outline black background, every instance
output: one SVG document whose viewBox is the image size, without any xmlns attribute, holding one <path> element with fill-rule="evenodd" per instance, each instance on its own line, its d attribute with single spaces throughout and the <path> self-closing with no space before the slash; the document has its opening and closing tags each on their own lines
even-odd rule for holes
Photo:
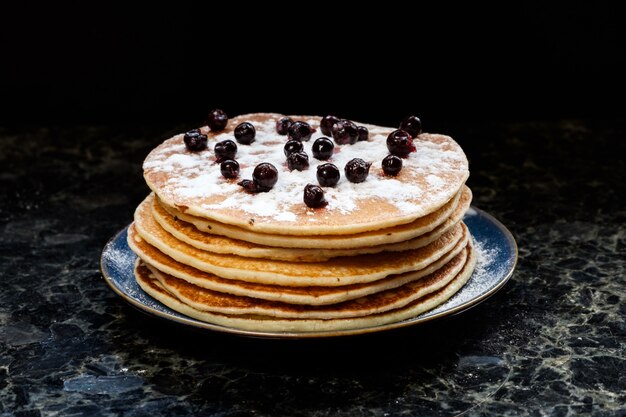
<svg viewBox="0 0 626 417">
<path fill-rule="evenodd" d="M 525 4 L 462 6 L 441 3 L 437 10 L 408 11 L 401 4 L 342 10 L 325 3 L 293 3 L 293 8 L 267 3 L 250 6 L 212 2 L 207 10 L 188 5 L 173 9 L 151 6 L 141 10 L 115 9 L 77 3 L 62 10 L 55 6 L 6 11 L 1 19 L 0 116 L 1 125 L 147 124 L 202 123 L 208 110 L 219 106 L 231 115 L 248 112 L 271 111 L 298 114 L 335 114 L 365 122 L 393 124 L 410 112 L 421 116 L 427 128 L 467 120 L 526 120 L 576 118 L 621 118 L 624 113 L 624 26 L 616 5 L 601 4 L 591 7 L 574 1 L 560 7 Z"/>
</svg>

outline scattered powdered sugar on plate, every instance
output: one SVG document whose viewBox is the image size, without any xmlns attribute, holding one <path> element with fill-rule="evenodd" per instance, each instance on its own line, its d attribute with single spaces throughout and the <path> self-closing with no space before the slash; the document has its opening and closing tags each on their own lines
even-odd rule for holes
<svg viewBox="0 0 626 417">
<path fill-rule="evenodd" d="M 477 259 L 475 269 L 470 280 L 469 279 L 464 288 L 468 298 L 472 299 L 489 290 L 493 283 L 489 278 L 495 275 L 499 276 L 498 271 L 494 271 L 494 268 L 500 267 L 496 264 L 496 261 L 500 255 L 501 249 L 498 247 L 489 247 L 481 242 L 475 242 L 473 248 L 476 252 Z"/>
<path fill-rule="evenodd" d="M 137 255 L 129 249 L 124 240 L 117 238 L 109 242 L 103 251 L 101 261 L 104 268 L 109 268 L 105 274 L 108 279 L 112 279 L 112 277 L 127 276 L 129 271 L 132 278 L 125 281 L 116 280 L 117 286 L 123 285 L 122 290 L 130 296 L 135 297 L 142 293 L 137 286 L 134 280 L 134 276 L 132 273 Z M 124 232 L 122 237 L 126 238 L 126 232 Z"/>
<path fill-rule="evenodd" d="M 471 277 L 461 289 L 452 297 L 442 304 L 424 314 L 424 316 L 430 316 L 474 300 L 489 292 L 490 290 L 501 282 L 500 279 L 503 275 L 503 271 L 508 266 L 498 262 L 502 249 L 496 246 L 489 246 L 482 242 L 473 240 L 473 248 L 477 258 L 475 268 Z"/>
<path fill-rule="evenodd" d="M 478 213 L 474 208 L 470 207 L 466 212 L 465 214 L 466 218 L 468 216 L 474 216 L 478 215 Z"/>
<path fill-rule="evenodd" d="M 133 265 L 137 257 L 132 251 L 128 250 L 124 247 L 120 248 L 116 247 L 107 247 L 103 252 L 102 259 L 103 263 L 111 266 L 117 270 L 112 272 L 119 272 L 127 269 L 129 265 Z"/>
<path fill-rule="evenodd" d="M 194 153 L 186 150 L 180 134 L 168 140 L 151 152 L 143 166 L 147 176 L 160 176 L 166 179 L 159 187 L 157 194 L 168 197 L 176 204 L 199 207 L 206 211 L 237 209 L 259 216 L 265 216 L 280 221 L 295 222 L 302 218 L 294 214 L 302 207 L 303 189 L 308 184 L 317 184 L 316 171 L 317 166 L 327 162 L 335 164 L 341 172 L 341 179 L 335 187 L 324 187 L 327 203 L 326 211 L 330 216 L 334 212 L 348 214 L 358 209 L 360 200 L 381 199 L 395 206 L 400 213 L 422 215 L 420 205 L 427 206 L 431 201 L 442 204 L 456 193 L 468 174 L 466 157 L 460 147 L 452 140 L 443 136 L 426 134 L 415 139 L 416 151 L 403 160 L 403 169 L 414 177 L 406 176 L 401 180 L 382 174 L 381 160 L 389 153 L 386 146 L 386 137 L 393 129 L 368 126 L 371 139 L 350 145 L 335 145 L 334 153 L 329 161 L 319 161 L 313 157 L 311 149 L 315 140 L 323 136 L 315 119 L 307 120 L 316 130 L 308 142 L 303 142 L 304 150 L 309 157 L 310 167 L 303 171 L 288 171 L 283 148 L 287 138 L 276 133 L 275 126 L 276 116 L 266 120 L 252 122 L 256 129 L 255 142 L 250 145 L 238 144 L 238 151 L 235 159 L 240 163 L 240 175 L 237 181 L 227 180 L 221 176 L 219 164 L 215 162 L 213 148 L 217 142 L 229 139 L 234 140 L 232 132 L 218 134 L 209 139 L 208 150 Z M 254 168 L 261 162 L 269 162 L 279 170 L 278 181 L 269 193 L 248 194 L 235 183 L 242 179 L 251 179 Z M 365 182 L 356 184 L 348 181 L 344 173 L 345 163 L 356 157 L 372 163 L 369 175 Z"/>
</svg>

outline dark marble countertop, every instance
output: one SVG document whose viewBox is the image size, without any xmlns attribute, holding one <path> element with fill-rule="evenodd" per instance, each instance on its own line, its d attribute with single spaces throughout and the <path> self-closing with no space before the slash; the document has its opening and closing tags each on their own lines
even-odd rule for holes
<svg viewBox="0 0 626 417">
<path fill-rule="evenodd" d="M 337 339 L 288 341 L 253 339 L 193 330 L 146 315 L 129 306 L 106 286 L 99 269 L 100 250 L 112 235 L 130 222 L 134 208 L 148 191 L 141 176 L 141 161 L 150 149 L 175 131 L 157 127 L 0 129 L 0 417 L 11 416 L 336 416 L 456 415 L 541 416 L 626 416 L 626 139 L 623 121 L 571 121 L 564 122 L 476 124 L 450 129 L 469 154 L 474 204 L 498 217 L 515 235 L 520 249 L 519 265 L 510 282 L 493 298 L 458 316 L 393 332 Z"/>
</svg>

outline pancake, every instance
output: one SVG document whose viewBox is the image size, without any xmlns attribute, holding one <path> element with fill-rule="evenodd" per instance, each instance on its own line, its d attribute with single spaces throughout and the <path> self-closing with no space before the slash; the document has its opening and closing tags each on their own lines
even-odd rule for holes
<svg viewBox="0 0 626 417">
<path fill-rule="evenodd" d="M 199 287 L 219 292 L 242 296 L 246 296 L 273 301 L 280 301 L 292 304 L 325 305 L 337 303 L 391 289 L 396 288 L 432 273 L 442 267 L 461 252 L 467 245 L 467 241 L 460 241 L 452 250 L 422 269 L 402 274 L 392 275 L 370 283 L 365 283 L 331 287 L 317 286 L 307 286 L 293 287 L 261 284 L 229 279 L 224 279 L 181 263 L 166 255 L 143 240 L 134 240 L 129 240 L 132 249 L 144 263 L 151 265 L 160 271 L 186 281 Z"/>
<path fill-rule="evenodd" d="M 273 301 L 262 300 L 250 297 L 233 295 L 202 288 L 162 272 L 150 265 L 146 264 L 153 276 L 160 282 L 161 286 L 182 302 L 198 310 L 209 312 L 233 315 L 260 315 L 279 318 L 320 319 L 330 319 L 366 316 L 404 307 L 411 302 L 441 288 L 451 281 L 461 270 L 467 260 L 467 250 L 463 251 L 442 267 L 427 276 L 397 288 L 336 304 L 321 306 L 299 305 Z"/>
<path fill-rule="evenodd" d="M 327 206 L 319 209 L 309 209 L 302 201 L 304 186 L 309 183 L 316 184 L 316 166 L 325 162 L 310 158 L 310 168 L 300 171 L 286 169 L 283 148 L 286 138 L 275 133 L 275 123 L 282 116 L 277 114 L 250 114 L 232 118 L 223 132 L 210 132 L 206 127 L 201 130 L 208 135 L 208 147 L 206 151 L 190 152 L 185 148 L 182 134 L 165 141 L 150 153 L 143 164 L 144 177 L 148 185 L 166 205 L 188 214 L 262 233 L 272 233 L 284 235 L 350 235 L 405 224 L 427 215 L 442 207 L 458 193 L 469 175 L 467 158 L 458 144 L 448 136 L 424 133 L 417 136 L 414 142 L 416 150 L 403 160 L 403 168 L 396 177 L 384 175 L 381 168 L 381 161 L 388 153 L 386 138 L 394 129 L 370 125 L 365 125 L 369 130 L 369 140 L 336 147 L 329 161 L 342 169 L 348 161 L 356 157 L 372 162 L 369 175 L 364 182 L 355 184 L 342 177 L 336 187 L 325 187 Z M 239 145 L 236 158 L 241 167 L 240 179 L 251 179 L 253 170 L 259 162 L 270 162 L 279 169 L 278 181 L 270 191 L 253 194 L 245 192 L 234 180 L 224 179 L 213 154 L 214 143 L 227 139 L 233 139 L 233 129 L 241 122 L 252 122 L 256 129 L 256 141 L 250 145 Z M 319 127 L 320 117 L 304 116 L 304 120 L 317 130 L 309 141 L 303 144 L 307 154 L 312 155 L 311 146 L 317 138 L 322 136 Z"/>
<path fill-rule="evenodd" d="M 140 264 L 136 266 L 135 273 L 139 284 L 147 293 L 167 306 L 181 313 L 205 322 L 227 327 L 251 331 L 284 332 L 309 332 L 363 329 L 401 321 L 412 318 L 441 304 L 457 292 L 467 281 L 471 275 L 476 261 L 475 255 L 470 246 L 467 260 L 458 274 L 445 286 L 429 294 L 410 302 L 402 307 L 361 317 L 326 319 L 316 319 L 278 318 L 255 314 L 241 315 L 214 313 L 199 310 L 186 304 L 164 288 L 151 274 L 148 268 Z"/>
<path fill-rule="evenodd" d="M 128 240 L 143 239 L 164 253 L 180 262 L 198 269 L 226 278 L 275 285 L 308 286 L 336 286 L 375 281 L 391 274 L 397 274 L 422 269 L 451 250 L 459 240 L 469 239 L 469 232 L 462 222 L 446 232 L 435 241 L 424 247 L 400 252 L 386 252 L 376 254 L 334 258 L 324 262 L 296 263 L 284 261 L 254 259 L 232 255 L 218 254 L 200 250 L 177 239 L 163 229 L 150 214 L 144 216 L 142 211 L 136 211 L 135 221 L 129 229 Z"/>
<path fill-rule="evenodd" d="M 156 199 L 160 206 L 171 214 L 174 218 L 193 225 L 200 231 L 266 246 L 290 248 L 321 249 L 345 249 L 380 246 L 386 244 L 400 243 L 422 236 L 438 228 L 448 229 L 460 219 L 470 206 L 472 195 L 469 187 L 463 186 L 461 192 L 435 212 L 415 220 L 410 223 L 379 230 L 348 235 L 325 235 L 315 236 L 311 235 L 295 236 L 259 233 L 186 214 L 165 205 L 160 200 Z M 164 215 L 157 214 L 157 220 Z M 163 212 L 158 208 L 152 211 Z"/>
<path fill-rule="evenodd" d="M 335 257 L 377 253 L 385 251 L 403 251 L 422 247 L 434 241 L 461 220 L 466 208 L 459 205 L 447 220 L 430 232 L 410 240 L 403 242 L 351 249 L 321 249 L 281 248 L 258 245 L 243 241 L 202 232 L 197 229 L 192 225 L 181 220 L 176 219 L 158 204 L 151 193 L 140 205 L 137 210 L 141 211 L 150 210 L 152 215 L 161 227 L 176 238 L 190 245 L 202 250 L 217 253 L 232 254 L 246 257 L 303 262 L 319 262 Z"/>
<path fill-rule="evenodd" d="M 167 140 L 150 152 L 143 164 L 144 177 L 152 192 L 137 208 L 127 236 L 129 247 L 139 256 L 135 269 L 136 282 L 151 296 L 182 314 L 210 323 L 240 330 L 279 332 L 312 332 L 371 328 L 412 318 L 444 302 L 459 290 L 470 277 L 476 262 L 471 237 L 462 219 L 471 202 L 472 192 L 464 185 L 469 175 L 467 158 L 456 142 L 448 136 L 424 133 L 413 138 L 416 150 L 402 159 L 402 169 L 397 176 L 385 175 L 380 162 L 388 155 L 387 136 L 395 129 L 368 125 L 369 139 L 349 145 L 336 145 L 328 161 L 317 161 L 312 152 L 312 145 L 321 135 L 318 116 L 296 116 L 292 119 L 306 121 L 315 130 L 310 140 L 302 142 L 311 164 L 301 171 L 288 169 L 283 147 L 288 138 L 277 134 L 276 123 L 283 115 L 261 113 L 232 117 L 224 131 L 212 132 L 206 126 L 199 129 L 208 139 L 207 150 L 188 151 L 180 134 Z M 234 138 L 234 128 L 242 122 L 251 122 L 256 130 L 255 141 L 249 145 L 238 143 L 235 157 L 241 168 L 238 179 L 223 178 L 214 151 L 215 143 Z M 343 173 L 334 187 L 323 187 L 327 206 L 311 209 L 303 201 L 304 186 L 317 183 L 317 166 L 331 162 Z M 261 161 L 273 164 L 278 170 L 278 180 L 271 189 L 256 193 L 246 192 L 237 182 L 252 178 L 252 171 Z M 371 163 L 368 177 L 361 183 L 351 183 L 345 176 L 344 166 L 355 157 Z"/>
</svg>

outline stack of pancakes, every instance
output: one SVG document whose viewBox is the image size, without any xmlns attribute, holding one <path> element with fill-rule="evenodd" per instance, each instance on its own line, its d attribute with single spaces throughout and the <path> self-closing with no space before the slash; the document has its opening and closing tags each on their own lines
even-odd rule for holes
<svg viewBox="0 0 626 417">
<path fill-rule="evenodd" d="M 437 306 L 455 294 L 471 276 L 476 260 L 469 232 L 461 220 L 471 201 L 471 192 L 464 184 L 469 174 L 467 160 L 459 145 L 447 136 L 424 133 L 415 138 L 416 151 L 403 160 L 403 168 L 397 177 L 384 175 L 380 162 L 388 153 L 385 143 L 387 135 L 395 129 L 367 125 L 370 140 L 336 147 L 330 161 L 318 161 L 311 157 L 311 144 L 321 135 L 318 117 L 299 116 L 292 119 L 306 121 L 317 130 L 305 147 L 310 159 L 310 168 L 303 171 L 288 171 L 282 149 L 287 138 L 276 133 L 275 124 L 282 114 L 250 114 L 231 119 L 224 131 L 215 133 L 206 128 L 200 129 L 210 138 L 207 150 L 192 153 L 185 148 L 182 134 L 167 140 L 152 151 L 144 163 L 144 177 L 153 192 L 138 207 L 128 235 L 129 245 L 139 257 L 135 270 L 136 280 L 146 292 L 172 309 L 199 320 L 235 329 L 274 332 L 307 332 L 362 329 L 409 319 Z M 214 143 L 233 138 L 233 129 L 241 122 L 251 122 L 256 128 L 256 141 L 250 145 L 239 145 L 236 157 L 241 167 L 240 179 L 251 178 L 253 167 L 262 162 L 270 162 L 278 168 L 279 180 L 270 191 L 256 194 L 246 192 L 235 181 L 223 178 L 213 152 Z M 354 185 L 343 176 L 335 187 L 324 188 L 328 206 L 316 209 L 307 207 L 302 200 L 303 187 L 308 183 L 316 184 L 316 166 L 326 162 L 335 163 L 342 171 L 346 161 L 358 157 L 373 163 L 366 181 Z"/>
</svg>

